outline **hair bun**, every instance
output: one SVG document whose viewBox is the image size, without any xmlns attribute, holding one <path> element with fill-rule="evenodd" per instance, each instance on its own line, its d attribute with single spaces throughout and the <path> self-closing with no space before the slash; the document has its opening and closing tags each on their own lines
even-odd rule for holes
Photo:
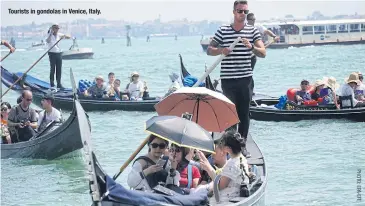
<svg viewBox="0 0 365 206">
<path fill-rule="evenodd" d="M 239 143 L 241 147 L 245 147 L 246 143 L 245 139 L 243 138 L 242 137 L 239 133 L 235 133 L 234 136 L 234 137 Z"/>
</svg>

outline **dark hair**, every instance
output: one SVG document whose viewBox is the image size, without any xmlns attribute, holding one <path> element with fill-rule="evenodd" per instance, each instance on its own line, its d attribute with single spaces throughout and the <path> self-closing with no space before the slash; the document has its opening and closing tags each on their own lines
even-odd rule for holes
<svg viewBox="0 0 365 206">
<path fill-rule="evenodd" d="M 223 145 L 228 147 L 231 148 L 231 149 L 234 154 L 238 154 L 242 151 L 242 147 L 245 147 L 245 142 L 244 138 L 242 138 L 240 134 L 234 131 L 226 131 L 222 136 Z"/>
<path fill-rule="evenodd" d="M 112 76 L 113 74 L 114 76 L 116 75 L 112 72 L 111 71 L 108 75 L 108 77 Z"/>
<path fill-rule="evenodd" d="M 252 20 L 253 16 L 254 18 L 254 13 L 251 13 L 247 14 L 246 20 L 247 19 L 248 20 Z"/>
<path fill-rule="evenodd" d="M 301 81 L 301 85 L 305 83 L 309 84 L 309 81 L 304 79 L 304 80 Z"/>
<path fill-rule="evenodd" d="M 17 104 L 20 104 L 22 101 L 22 96 L 19 96 L 17 99 Z"/>
<path fill-rule="evenodd" d="M 10 103 L 6 102 L 2 102 L 1 105 L 2 108 L 4 104 L 6 106 L 7 106 L 8 109 L 11 109 L 11 107 Z"/>
<path fill-rule="evenodd" d="M 115 83 L 116 81 L 121 82 L 120 79 L 115 79 Z"/>
<path fill-rule="evenodd" d="M 186 168 L 189 163 L 190 162 L 186 159 L 186 155 L 190 152 L 190 149 L 189 148 L 179 147 L 179 146 L 175 144 L 171 144 L 171 148 L 173 147 L 177 147 L 181 149 L 181 155 L 182 159 L 177 166 L 177 171 L 181 172 L 184 168 Z"/>
<path fill-rule="evenodd" d="M 248 1 L 246 0 L 236 0 L 234 3 L 233 10 L 235 10 L 237 5 L 240 4 L 242 4 L 247 5 L 248 3 Z"/>
</svg>

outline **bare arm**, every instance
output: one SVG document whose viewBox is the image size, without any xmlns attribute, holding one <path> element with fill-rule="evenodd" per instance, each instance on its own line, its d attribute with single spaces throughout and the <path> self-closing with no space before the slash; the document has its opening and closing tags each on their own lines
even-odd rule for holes
<svg viewBox="0 0 365 206">
<path fill-rule="evenodd" d="M 223 48 L 219 48 L 218 49 L 219 45 L 216 41 L 212 40 L 209 45 L 207 51 L 207 55 L 212 56 L 216 56 L 222 54 Z"/>
<path fill-rule="evenodd" d="M 219 190 L 222 190 L 228 187 L 229 182 L 230 184 L 231 179 L 225 176 L 222 176 L 219 182 Z"/>
<path fill-rule="evenodd" d="M 15 49 L 6 41 L 5 40 L 1 40 L 1 44 L 5 46 L 10 49 L 10 52 L 14 52 Z"/>
<path fill-rule="evenodd" d="M 29 125 L 34 129 L 36 129 L 38 124 L 36 123 L 38 122 L 31 122 Z"/>
<path fill-rule="evenodd" d="M 254 46 L 252 51 L 257 57 L 264 58 L 266 57 L 266 50 L 263 42 L 261 41 L 263 40 L 257 40 L 256 42 L 255 40 Z"/>
<path fill-rule="evenodd" d="M 274 38 L 277 36 L 271 31 L 267 29 L 264 31 L 265 34 Z"/>
</svg>

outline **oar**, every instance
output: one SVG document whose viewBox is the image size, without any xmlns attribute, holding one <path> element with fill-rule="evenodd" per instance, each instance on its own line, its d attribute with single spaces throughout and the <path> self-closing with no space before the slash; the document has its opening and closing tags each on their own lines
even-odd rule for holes
<svg viewBox="0 0 365 206">
<path fill-rule="evenodd" d="M 193 86 L 194 87 L 195 87 L 199 86 L 201 82 L 205 80 L 205 79 L 215 68 L 223 59 L 225 56 L 226 55 L 222 54 L 221 55 L 205 73 Z M 230 45 L 229 49 L 232 50 L 233 50 L 233 49 L 240 40 L 241 42 L 241 37 L 239 37 Z"/>
<path fill-rule="evenodd" d="M 41 56 L 27 71 L 26 70 L 24 74 L 23 72 L 23 75 L 16 80 L 2 95 L 1 98 L 8 92 L 10 91 L 12 87 L 18 83 L 30 70 L 43 58 L 54 46 L 58 44 L 58 42 L 62 40 L 63 38 L 63 37 L 61 38 Z"/>
<path fill-rule="evenodd" d="M 266 44 L 265 47 L 266 48 L 272 44 L 275 43 L 275 39 L 273 39 L 270 43 Z"/>
<path fill-rule="evenodd" d="M 138 154 L 143 148 L 147 143 L 149 139 L 150 136 L 148 135 L 136 150 L 128 159 L 122 166 L 120 169 L 120 171 L 115 175 L 114 175 L 113 179 L 116 180 L 119 176 L 129 164 Z"/>
<path fill-rule="evenodd" d="M 0 62 L 1 62 L 9 56 L 12 52 L 9 52 L 6 56 L 1 59 Z"/>
</svg>

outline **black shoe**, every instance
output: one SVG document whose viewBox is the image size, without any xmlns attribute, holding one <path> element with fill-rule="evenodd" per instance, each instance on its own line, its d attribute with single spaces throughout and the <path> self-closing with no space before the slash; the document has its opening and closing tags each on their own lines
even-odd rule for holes
<svg viewBox="0 0 365 206">
<path fill-rule="evenodd" d="M 65 89 L 62 85 L 58 85 L 57 88 L 61 89 L 59 90 L 64 90 Z"/>
<path fill-rule="evenodd" d="M 55 87 L 54 83 L 50 83 L 51 88 L 52 87 Z"/>
</svg>

